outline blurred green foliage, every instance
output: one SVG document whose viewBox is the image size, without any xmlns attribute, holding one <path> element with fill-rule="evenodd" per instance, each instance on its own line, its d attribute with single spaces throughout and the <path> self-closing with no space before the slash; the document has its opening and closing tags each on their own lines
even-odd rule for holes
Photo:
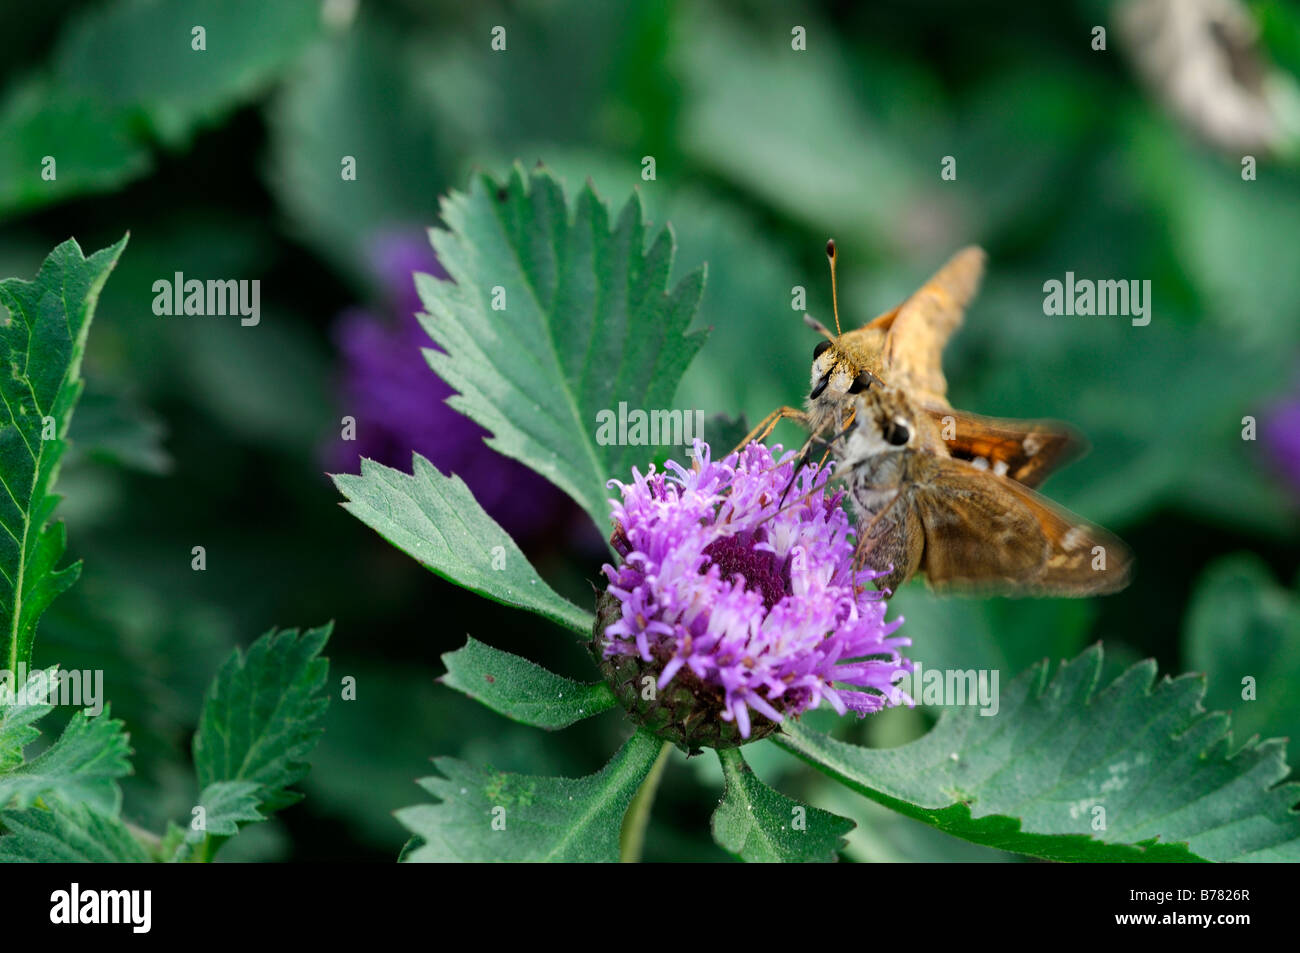
<svg viewBox="0 0 1300 953">
<path fill-rule="evenodd" d="M 1094 602 L 935 599 L 913 584 L 895 602 L 926 666 L 1001 667 L 1008 678 L 1041 657 L 1069 657 L 1090 641 L 1105 640 L 1108 668 L 1154 654 L 1164 671 L 1204 670 L 1212 704 L 1236 709 L 1240 733 L 1293 733 L 1300 624 L 1287 582 L 1300 570 L 1295 502 L 1240 424 L 1293 390 L 1300 364 L 1300 271 L 1295 268 L 1300 168 L 1261 156 L 1257 181 L 1242 181 L 1239 160 L 1194 140 L 1138 82 L 1116 39 L 1104 53 L 1089 48 L 1091 25 L 1111 22 L 1113 3 L 1087 0 L 1052 5 L 746 0 L 595 5 L 569 0 L 368 3 L 349 21 L 346 3 L 211 0 L 62 0 L 0 14 L 13 54 L 0 65 L 0 272 L 30 277 L 48 249 L 71 234 L 90 249 L 132 230 L 131 243 L 101 301 L 85 367 L 89 390 L 61 480 L 71 553 L 86 560 L 82 584 L 50 612 L 37 645 L 37 663 L 104 668 L 114 713 L 126 720 L 138 755 L 126 798 L 154 825 L 188 803 L 182 765 L 207 678 L 240 633 L 335 621 L 331 673 L 357 676 L 357 701 L 333 704 L 302 804 L 232 844 L 232 857 L 394 859 L 405 837 L 390 812 L 423 797 L 414 783 L 436 754 L 524 774 L 591 774 L 621 741 L 622 721 L 610 714 L 543 738 L 434 683 L 441 655 L 472 636 L 580 679 L 592 672 L 574 638 L 527 616 L 452 589 L 343 512 L 323 471 L 342 414 L 332 327 L 344 308 L 377 303 L 381 291 L 364 260 L 370 235 L 435 224 L 440 193 L 466 185 L 469 170 L 545 161 L 575 190 L 588 178 L 616 205 L 638 187 L 651 220 L 672 222 L 679 244 L 673 280 L 708 262 L 700 324 L 713 330 L 673 403 L 755 420 L 777 405 L 803 400 L 814 337 L 791 308 L 792 287 L 806 287 L 809 313 L 830 320 L 824 239 L 839 240 L 842 319 L 853 326 L 896 304 L 959 246 L 979 242 L 991 253 L 987 279 L 945 361 L 954 403 L 982 413 L 1067 419 L 1089 436 L 1093 452 L 1048 483 L 1047 494 L 1122 534 L 1138 553 L 1137 579 L 1126 593 Z M 995 853 L 950 840 L 847 794 L 763 741 L 746 752 L 758 775 L 819 807 L 858 819 L 847 855 L 856 860 L 987 860 Z M 647 858 L 724 860 L 708 833 L 722 778 L 716 763 L 673 756 L 650 824 Z M 262 324 L 153 315 L 151 284 L 174 273 L 262 280 Z M 1042 283 L 1065 275 L 1152 280 L 1153 321 L 1044 316 Z M 587 605 L 604 549 L 575 519 L 571 531 L 524 543 L 530 557 L 557 591 Z M 894 745 L 924 732 L 934 715 L 919 708 L 838 725 L 843 735 Z M 1283 68 L 1300 69 L 1300 16 L 1290 4 L 1261 3 L 1265 42 Z M 207 547 L 208 570 L 191 571 L 191 547 Z M 341 156 L 357 158 L 357 181 L 340 179 Z M 489 48 L 495 24 L 507 26 L 507 51 Z M 807 28 L 807 51 L 791 50 L 792 26 Z M 1241 699 L 1242 676 L 1257 678 L 1258 700 Z M 206 26 L 206 51 L 191 49 L 194 24 Z M 956 181 L 939 178 L 946 155 L 957 159 Z M 57 180 L 40 177 L 45 155 L 57 158 Z M 655 157 L 656 179 L 642 180 L 642 157 Z"/>
</svg>

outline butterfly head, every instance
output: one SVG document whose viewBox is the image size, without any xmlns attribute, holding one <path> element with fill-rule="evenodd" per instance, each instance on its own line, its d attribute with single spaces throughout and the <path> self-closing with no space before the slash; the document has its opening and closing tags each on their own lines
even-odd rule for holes
<svg viewBox="0 0 1300 953">
<path fill-rule="evenodd" d="M 834 339 L 820 341 L 814 348 L 810 382 L 810 399 L 815 400 L 823 398 L 838 400 L 862 393 L 880 382 L 876 375 L 860 367 L 858 362 Z"/>
<path fill-rule="evenodd" d="M 825 338 L 814 347 L 810 384 L 810 399 L 816 401 L 824 397 L 836 401 L 864 392 L 873 385 L 881 383 L 877 376 L 862 366 L 862 360 L 847 343 L 840 329 L 838 309 L 836 274 L 837 247 L 832 239 L 827 242 L 827 257 L 830 264 L 834 315 L 836 330 L 834 335 L 819 323 L 811 319 L 806 319 Z"/>
</svg>

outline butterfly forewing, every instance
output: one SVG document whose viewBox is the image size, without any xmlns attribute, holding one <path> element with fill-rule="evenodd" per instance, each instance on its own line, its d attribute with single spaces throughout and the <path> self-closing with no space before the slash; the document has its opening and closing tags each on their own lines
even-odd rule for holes
<svg viewBox="0 0 1300 953">
<path fill-rule="evenodd" d="M 1090 595 L 1116 591 L 1126 586 L 1131 570 L 1131 554 L 1119 539 L 1012 480 L 979 470 L 962 461 L 923 455 L 918 459 L 911 491 L 925 537 L 921 566 L 932 588 L 970 589 L 1024 595 Z"/>
<path fill-rule="evenodd" d="M 925 407 L 925 410 L 938 425 L 952 457 L 979 465 L 985 465 L 993 472 L 1032 488 L 1039 486 L 1052 472 L 1086 452 L 1087 442 L 1072 428 L 1059 422 L 1008 419 L 982 416 L 947 407 Z"/>
<path fill-rule="evenodd" d="M 882 362 L 886 382 L 893 386 L 904 387 L 917 401 L 946 403 L 946 381 L 942 369 L 942 352 L 948 340 L 962 322 L 965 310 L 978 290 L 986 256 L 980 248 L 972 246 L 960 250 L 921 288 L 899 307 L 889 326 Z"/>
</svg>

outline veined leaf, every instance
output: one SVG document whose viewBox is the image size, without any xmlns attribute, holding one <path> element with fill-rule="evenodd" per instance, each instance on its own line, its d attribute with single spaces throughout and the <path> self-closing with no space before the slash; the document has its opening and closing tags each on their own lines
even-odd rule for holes
<svg viewBox="0 0 1300 953">
<path fill-rule="evenodd" d="M 686 334 L 703 290 L 704 274 L 698 270 L 667 291 L 675 245 L 669 228 L 661 229 L 647 248 L 641 201 L 635 193 L 614 222 L 606 205 L 586 186 L 571 210 L 559 183 L 545 170 L 526 173 L 517 165 L 507 184 L 477 176 L 468 194 L 453 193 L 443 201 L 442 217 L 451 231 L 433 230 L 432 243 L 450 282 L 419 274 L 416 282 L 427 312 L 420 320 L 442 350 L 426 350 L 430 365 L 459 393 L 447 402 L 492 432 L 489 445 L 540 473 L 582 505 L 602 533 L 609 527 L 607 479 L 629 479 L 633 465 L 644 469 L 658 448 L 621 439 L 597 440 L 598 420 L 618 419 L 619 411 L 659 412 L 662 429 L 680 378 L 704 339 L 701 333 Z M 677 413 L 683 429 L 691 414 Z"/>
<path fill-rule="evenodd" d="M 470 638 L 464 648 L 443 655 L 442 659 L 448 670 L 439 681 L 466 694 L 506 717 L 536 727 L 552 730 L 562 728 L 615 706 L 617 701 L 606 683 L 582 683 L 556 675 L 522 657 L 498 650 Z"/>
<path fill-rule="evenodd" d="M 973 706 L 946 710 L 938 725 L 921 740 L 893 749 L 864 749 L 788 723 L 775 740 L 826 773 L 884 805 L 976 843 L 1056 860 L 1099 861 L 1275 861 L 1300 859 L 1300 815 L 1291 809 L 1300 798 L 1300 785 L 1278 784 L 1287 774 L 1282 741 L 1250 742 L 1233 752 L 1228 716 L 1203 710 L 1204 680 L 1190 675 L 1154 683 L 1154 662 L 1138 663 L 1100 691 L 1096 690 L 1103 655 L 1099 646 L 1062 665 L 1050 682 L 1045 661 L 1025 672 L 1001 692 L 999 713 L 985 718 Z"/>
<path fill-rule="evenodd" d="M 56 570 L 66 548 L 63 524 L 49 525 L 58 498 L 52 491 L 66 443 L 67 426 L 82 388 L 80 368 L 90 322 L 100 292 L 127 241 L 126 236 L 115 245 L 85 258 L 75 240 L 64 241 L 47 257 L 34 281 L 11 278 L 0 281 L 0 305 L 9 311 L 9 320 L 0 330 L 0 386 L 0 524 L 0 665 L 15 673 L 21 664 L 30 665 L 36 627 L 42 611 L 79 576 L 79 564 Z"/>
<path fill-rule="evenodd" d="M 428 461 L 416 453 L 410 475 L 363 458 L 360 475 L 335 475 L 336 487 L 350 500 L 343 507 L 435 573 L 465 588 L 502 603 L 533 611 L 588 636 L 592 631 L 594 616 L 555 593 L 539 576 L 508 534 L 481 508 L 459 476 L 444 476 Z"/>
<path fill-rule="evenodd" d="M 837 852 L 845 845 L 844 837 L 856 826 L 853 821 L 788 798 L 764 784 L 745 762 L 739 749 L 718 750 L 726 782 L 725 793 L 712 818 L 712 830 L 715 841 L 725 850 L 748 862 L 792 862 L 835 861 Z"/>
<path fill-rule="evenodd" d="M 237 648 L 222 668 L 207 692 L 194 741 L 194 760 L 200 786 L 205 791 L 219 781 L 253 781 L 259 786 L 257 807 L 266 814 L 300 801 L 301 794 L 287 789 L 308 773 L 305 759 L 320 739 L 328 703 L 325 687 L 329 662 L 319 656 L 332 628 L 328 624 L 299 635 L 298 630 L 268 631 L 244 653 Z"/>
<path fill-rule="evenodd" d="M 47 808 L 0 812 L 0 824 L 8 833 L 0 837 L 0 863 L 13 862 L 63 863 L 74 862 L 113 863 L 148 862 L 152 859 L 146 850 L 133 836 L 123 821 L 88 804 L 66 805 L 56 801 Z"/>
<path fill-rule="evenodd" d="M 396 812 L 397 819 L 423 841 L 403 851 L 403 861 L 535 861 L 614 862 L 619 858 L 619 837 L 623 817 L 635 793 L 661 751 L 661 743 L 639 730 L 599 773 L 576 779 L 519 775 L 479 768 L 453 758 L 435 758 L 434 765 L 443 776 L 420 779 L 420 785 L 441 802 L 404 808 Z"/>
<path fill-rule="evenodd" d="M 22 686 L 14 686 L 4 677 L 0 677 L 0 808 L 26 808 L 38 800 L 59 799 L 67 803 L 84 802 L 115 816 L 121 806 L 121 792 L 115 780 L 130 773 L 128 737 L 121 721 L 111 718 L 107 709 L 92 718 L 81 711 L 74 714 L 57 741 L 30 761 L 24 761 L 23 749 L 41 734 L 34 723 L 52 711 L 63 675 L 53 668 L 31 673 Z"/>
<path fill-rule="evenodd" d="M 173 863 L 191 860 L 197 853 L 204 858 L 202 845 L 210 838 L 228 838 L 238 833 L 240 825 L 265 820 L 258 808 L 262 787 L 255 781 L 219 781 L 208 785 L 202 792 L 188 822 L 182 830 L 172 826 L 164 843 L 164 856 Z M 196 826 L 201 816 L 201 826 Z"/>
</svg>

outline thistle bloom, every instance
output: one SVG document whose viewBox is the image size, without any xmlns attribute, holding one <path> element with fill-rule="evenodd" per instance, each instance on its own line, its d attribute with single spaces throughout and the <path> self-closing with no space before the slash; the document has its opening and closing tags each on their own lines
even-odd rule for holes
<svg viewBox="0 0 1300 953">
<path fill-rule="evenodd" d="M 880 573 L 853 570 L 853 530 L 840 503 L 842 493 L 827 494 L 828 468 L 805 467 L 780 503 L 794 470 L 793 452 L 774 460 L 770 449 L 755 442 L 720 462 L 711 461 L 709 447 L 697 440 L 692 470 L 670 461 L 666 473 L 633 471 L 633 483 L 610 482 L 621 490 L 622 501 L 611 501 L 620 565 L 602 567 L 610 583 L 599 604 L 595 648 L 620 700 L 651 730 L 691 751 L 703 745 L 723 748 L 770 734 L 785 716 L 796 716 L 825 702 L 839 713 L 869 714 L 904 698 L 893 686 L 912 666 L 898 651 L 911 640 L 891 635 L 903 620 L 886 623 L 883 594 L 865 586 Z"/>
</svg>

